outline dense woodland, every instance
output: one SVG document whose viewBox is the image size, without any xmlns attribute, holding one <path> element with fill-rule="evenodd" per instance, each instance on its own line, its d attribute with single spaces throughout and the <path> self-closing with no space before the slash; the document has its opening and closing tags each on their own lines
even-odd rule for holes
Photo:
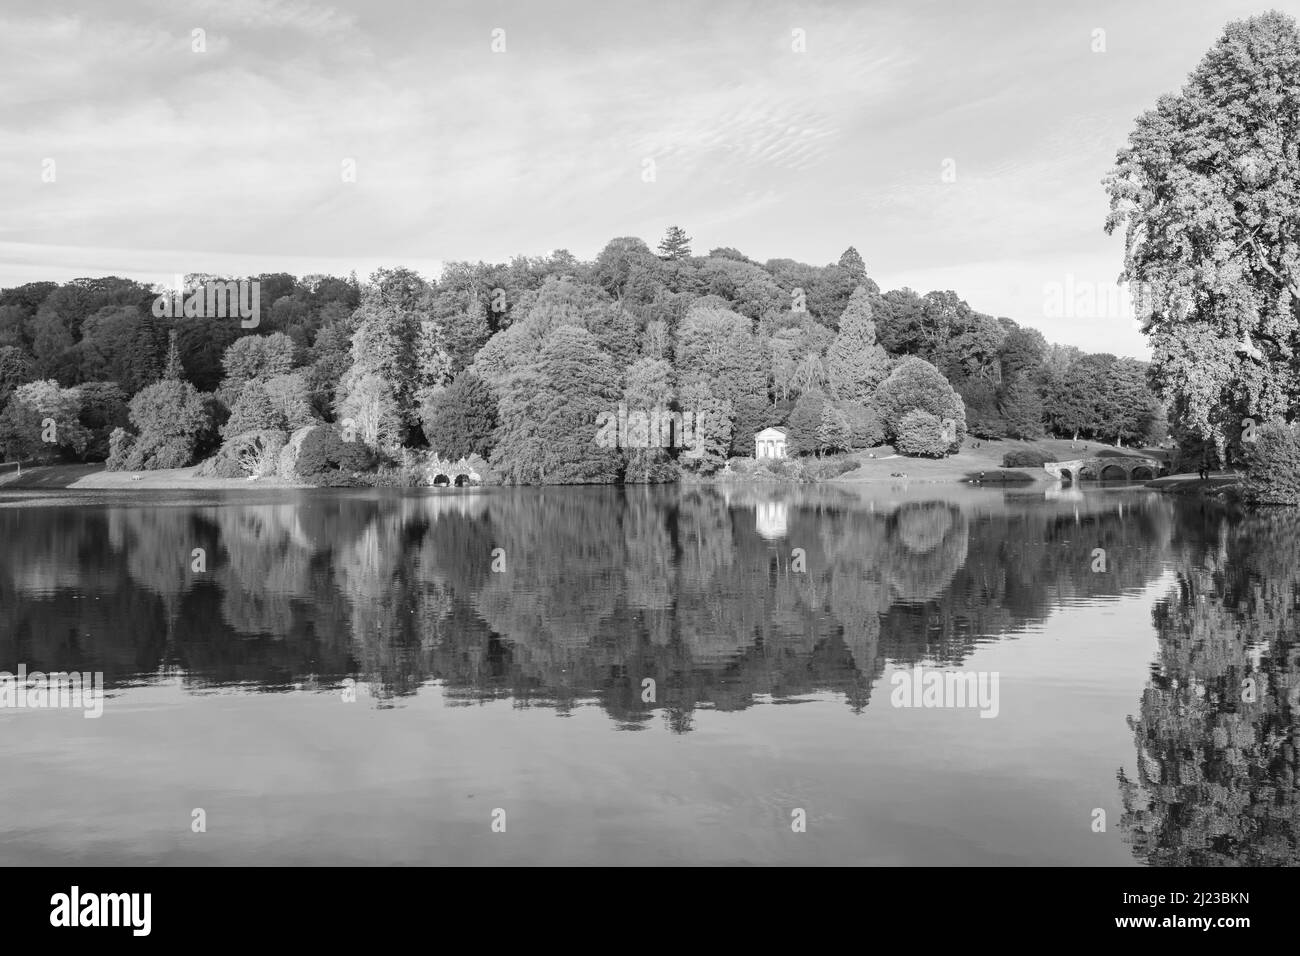
<svg viewBox="0 0 1300 956">
<path fill-rule="evenodd" d="M 655 251 L 639 238 L 615 238 L 589 263 L 563 252 L 501 264 L 450 262 L 435 281 L 403 268 L 381 269 L 364 282 L 326 275 L 258 274 L 261 308 L 256 328 L 231 318 L 157 316 L 153 304 L 163 290 L 118 277 L 34 283 L 0 291 L 0 436 L 8 460 L 106 461 L 114 469 L 172 469 L 205 461 L 209 474 L 273 474 L 291 445 L 298 476 L 325 483 L 366 482 L 401 474 L 422 457 L 473 460 L 494 481 L 516 484 L 674 480 L 684 472 L 712 474 L 731 457 L 753 455 L 753 433 L 771 425 L 785 428 L 794 453 L 816 457 L 892 443 L 904 454 L 939 456 L 955 451 L 965 439 L 1062 435 L 1129 444 L 1163 439 L 1163 413 L 1140 361 L 1053 345 L 1034 329 L 977 312 L 953 292 L 880 291 L 853 247 L 825 267 L 776 258 L 761 264 L 728 247 L 693 256 L 685 232 L 673 226 Z M 696 414 L 704 453 L 690 458 L 652 436 L 623 435 L 623 448 L 596 441 L 597 417 L 620 406 L 635 410 L 672 409 Z M 191 275 L 186 286 L 200 288 L 215 276 Z"/>
</svg>

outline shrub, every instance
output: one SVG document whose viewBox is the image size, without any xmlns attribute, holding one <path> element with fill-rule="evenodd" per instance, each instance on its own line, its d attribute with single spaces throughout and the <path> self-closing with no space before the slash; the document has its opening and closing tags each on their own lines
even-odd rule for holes
<svg viewBox="0 0 1300 956">
<path fill-rule="evenodd" d="M 914 409 L 904 415 L 898 425 L 898 431 L 895 443 L 896 450 L 904 456 L 942 458 L 947 452 L 951 444 L 945 433 L 943 422 L 936 416 L 920 409 Z"/>
<path fill-rule="evenodd" d="M 323 426 L 312 430 L 302 441 L 297 460 L 297 472 L 305 480 L 328 486 L 345 486 L 357 483 L 356 474 L 372 470 L 376 458 L 369 447 L 359 440 L 345 441 L 335 426 Z"/>
<path fill-rule="evenodd" d="M 1294 426 L 1278 421 L 1271 421 L 1257 428 L 1255 442 L 1243 442 L 1248 471 L 1243 486 L 1243 493 L 1248 502 L 1259 505 L 1283 504 L 1292 505 L 1300 504 L 1300 436 Z"/>
<path fill-rule="evenodd" d="M 204 465 L 200 475 L 230 478 L 253 476 L 260 477 L 274 476 L 277 472 L 280 453 L 287 441 L 287 434 L 277 430 L 259 430 L 229 437 L 219 452 Z"/>
<path fill-rule="evenodd" d="M 109 438 L 109 450 L 106 465 L 107 470 L 112 471 L 126 470 L 132 467 L 129 463 L 136 444 L 136 438 L 124 428 L 118 426 L 112 432 Z"/>
<path fill-rule="evenodd" d="M 1053 457 L 1035 448 L 1022 448 L 1009 451 L 1004 454 L 1002 464 L 1004 468 L 1014 468 L 1018 467 L 1041 468 L 1044 464 L 1057 460 Z"/>
<path fill-rule="evenodd" d="M 858 462 L 847 456 L 835 456 L 804 463 L 807 479 L 817 481 L 830 479 L 854 470 L 858 467 Z"/>
</svg>

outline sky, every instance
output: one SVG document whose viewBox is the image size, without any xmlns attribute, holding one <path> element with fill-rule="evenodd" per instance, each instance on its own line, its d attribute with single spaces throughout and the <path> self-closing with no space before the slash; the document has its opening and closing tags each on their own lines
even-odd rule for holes
<svg viewBox="0 0 1300 956">
<path fill-rule="evenodd" d="M 672 223 L 686 228 L 696 254 L 728 245 L 759 261 L 782 257 L 823 265 L 856 246 L 881 288 L 952 289 L 978 310 L 1040 329 L 1052 342 L 1146 358 L 1146 339 L 1113 292 L 1122 267 L 1123 237 L 1106 237 L 1104 178 L 1136 117 L 1183 83 L 1228 22 L 1269 8 L 1239 2 L 947 2 L 755 3 L 749 0 L 638 3 L 609 0 L 307 3 L 302 0 L 0 0 L 0 286 L 110 274 L 163 282 L 180 273 L 252 274 L 270 271 L 367 275 L 380 265 L 407 265 L 433 277 L 446 260 L 497 261 L 564 248 L 587 260 L 614 236 L 640 236 L 653 247 Z M 1095 294 L 1108 307 L 1070 309 L 1075 296 Z M 1272 6 L 1300 16 L 1300 0 L 1275 0 Z"/>
</svg>

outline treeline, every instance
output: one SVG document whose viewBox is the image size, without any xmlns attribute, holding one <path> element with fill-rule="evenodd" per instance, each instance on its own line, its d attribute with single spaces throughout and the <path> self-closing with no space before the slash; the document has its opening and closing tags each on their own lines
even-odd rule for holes
<svg viewBox="0 0 1300 956">
<path fill-rule="evenodd" d="M 313 479 L 345 481 L 354 474 L 400 471 L 422 455 L 473 459 L 499 481 L 532 483 L 674 480 L 685 469 L 709 474 L 733 456 L 753 454 L 753 433 L 770 426 L 785 428 L 796 453 L 819 454 L 893 443 L 905 454 L 942 455 L 957 450 L 965 436 L 1031 438 L 1051 433 L 1122 442 L 1162 438 L 1162 411 L 1146 387 L 1144 363 L 1050 345 L 1038 331 L 974 311 L 953 292 L 881 291 L 852 247 L 834 264 L 816 267 L 781 258 L 759 263 L 728 247 L 692 256 L 686 234 L 674 227 L 655 252 L 637 238 L 613 239 L 591 263 L 563 252 L 501 264 L 449 262 L 435 282 L 406 269 L 380 269 L 363 284 L 354 277 L 258 275 L 260 314 L 253 329 L 234 318 L 159 316 L 153 304 L 166 290 L 115 277 L 0 289 L 0 438 L 10 459 L 58 455 L 133 469 L 178 467 L 207 459 L 214 474 L 273 474 L 289 450 Z M 619 448 L 596 440 L 597 418 L 619 408 L 692 412 L 701 426 L 689 458 L 654 435 L 624 434 Z M 186 284 L 195 290 L 216 277 L 191 275 Z"/>
</svg>

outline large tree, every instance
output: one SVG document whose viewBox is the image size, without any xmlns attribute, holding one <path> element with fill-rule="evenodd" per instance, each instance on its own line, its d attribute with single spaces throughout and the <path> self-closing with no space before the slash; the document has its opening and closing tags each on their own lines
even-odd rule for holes
<svg viewBox="0 0 1300 956">
<path fill-rule="evenodd" d="M 922 359 L 911 357 L 902 361 L 877 388 L 876 398 L 889 438 L 896 441 L 904 430 L 903 420 L 911 412 L 919 409 L 939 421 L 950 438 L 946 446 L 947 453 L 955 452 L 959 448 L 967 430 L 964 405 L 961 398 L 938 370 Z"/>
<path fill-rule="evenodd" d="M 1124 228 L 1127 242 L 1122 278 L 1133 284 L 1137 306 L 1153 348 L 1153 382 L 1177 426 L 1223 446 L 1236 440 L 1242 418 L 1294 417 L 1300 410 L 1300 274 L 1300 32 L 1291 16 L 1272 12 L 1230 24 L 1178 94 L 1164 96 L 1139 119 L 1106 182 L 1112 204 L 1106 231 Z"/>
<path fill-rule="evenodd" d="M 866 402 L 873 396 L 876 388 L 887 374 L 889 363 L 888 355 L 876 341 L 876 331 L 870 297 L 866 290 L 860 287 L 853 294 L 840 320 L 838 334 L 827 352 L 826 370 L 831 390 L 838 399 L 849 401 Z"/>
</svg>

